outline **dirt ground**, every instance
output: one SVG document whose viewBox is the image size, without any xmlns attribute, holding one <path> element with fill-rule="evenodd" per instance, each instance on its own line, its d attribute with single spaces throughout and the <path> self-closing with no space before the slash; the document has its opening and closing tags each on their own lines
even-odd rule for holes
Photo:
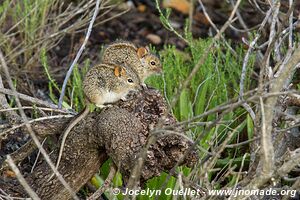
<svg viewBox="0 0 300 200">
<path fill-rule="evenodd" d="M 153 1 L 147 0 L 136 0 L 130 3 L 126 2 L 107 14 L 106 18 L 118 15 L 130 7 L 130 11 L 103 24 L 96 26 L 93 30 L 87 46 L 81 59 L 89 58 L 94 63 L 99 62 L 101 46 L 108 44 L 116 40 L 128 40 L 133 42 L 137 45 L 153 45 L 157 50 L 161 50 L 163 46 L 168 44 L 175 45 L 177 49 L 182 50 L 187 47 L 186 43 L 164 27 L 160 20 L 158 12 Z M 61 70 L 54 70 L 61 72 L 55 75 L 55 77 L 58 83 L 62 83 L 65 73 L 76 54 L 83 40 L 84 33 L 78 33 L 80 34 L 68 35 L 52 50 L 52 63 L 62 68 Z M 220 0 L 204 0 L 203 3 L 208 14 L 219 30 L 229 17 L 232 7 L 227 2 Z M 206 38 L 215 35 L 216 31 L 210 24 L 203 12 L 201 6 L 197 3 L 194 7 L 192 20 L 192 34 L 194 38 Z M 264 16 L 265 10 L 258 11 L 254 4 L 245 2 L 239 11 L 239 13 L 244 22 L 246 27 L 250 30 L 258 25 Z M 225 37 L 229 39 L 234 43 L 240 43 L 244 37 L 247 41 L 249 31 L 240 31 L 237 29 L 243 29 L 243 27 L 238 19 L 232 24 L 237 28 L 228 28 L 225 33 Z M 190 16 L 174 9 L 173 8 L 170 18 L 170 22 L 181 34 L 185 27 L 186 21 Z M 288 1 L 282 3 L 281 8 L 283 13 L 287 11 L 288 7 Z M 293 15 L 298 16 L 300 12 L 300 2 L 296 2 L 296 11 Z M 264 9 L 264 4 L 261 2 L 261 8 Z M 42 76 L 40 81 L 45 80 Z"/>
</svg>

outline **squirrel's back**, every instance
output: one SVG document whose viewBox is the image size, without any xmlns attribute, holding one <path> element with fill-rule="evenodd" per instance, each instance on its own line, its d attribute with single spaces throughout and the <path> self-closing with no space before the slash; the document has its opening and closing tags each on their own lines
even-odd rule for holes
<svg viewBox="0 0 300 200">
<path fill-rule="evenodd" d="M 107 46 L 104 51 L 102 57 L 102 63 L 110 63 L 123 64 L 125 63 L 131 66 L 140 66 L 141 64 L 137 55 L 137 48 L 133 43 L 126 41 L 115 41 L 115 42 Z"/>
</svg>

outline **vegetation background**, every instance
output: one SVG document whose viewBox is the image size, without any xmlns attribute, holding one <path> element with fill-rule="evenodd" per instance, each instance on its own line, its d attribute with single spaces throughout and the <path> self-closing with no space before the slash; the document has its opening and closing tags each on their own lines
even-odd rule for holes
<svg viewBox="0 0 300 200">
<path fill-rule="evenodd" d="M 178 177 L 169 177 L 168 172 L 164 172 L 158 177 L 149 180 L 144 187 L 152 189 L 183 188 L 180 176 L 186 177 L 189 181 L 205 192 L 211 189 L 257 188 L 266 189 L 273 187 L 279 189 L 300 189 L 299 172 L 300 155 L 296 151 L 299 146 L 299 101 L 300 80 L 299 75 L 299 65 L 288 67 L 290 61 L 293 61 L 299 45 L 299 13 L 300 3 L 296 1 L 254 1 L 186 0 L 140 1 L 102 0 L 99 12 L 84 50 L 69 79 L 62 107 L 78 112 L 84 108 L 84 98 L 82 88 L 82 79 L 89 68 L 100 61 L 101 52 L 105 45 L 119 39 L 129 40 L 139 46 L 150 45 L 152 51 L 159 55 L 163 65 L 163 75 L 150 77 L 145 83 L 161 91 L 179 123 L 184 126 L 186 137 L 196 142 L 199 153 L 199 162 L 193 168 L 179 167 L 176 170 Z M 17 91 L 22 93 L 54 104 L 58 103 L 64 78 L 86 36 L 86 32 L 97 1 L 55 0 L 26 0 L 20 1 L 2 0 L 0 6 L 0 47 Z M 0 157 L 3 161 L 6 155 L 16 150 L 30 138 L 19 130 L 5 138 L 1 139 Z M 94 189 L 100 187 L 109 172 L 109 160 L 86 186 L 79 191 L 79 196 L 83 198 L 90 196 Z M 8 108 L 16 108 L 15 98 L 1 89 L 9 105 L 2 104 L 1 132 L 14 126 L 6 115 Z M 52 115 L 53 111 L 43 111 L 37 106 L 27 103 L 26 116 L 35 119 Z M 36 153 L 22 162 L 22 172 L 28 173 L 35 160 Z M 122 175 L 118 173 L 110 187 L 122 187 Z M 46 142 L 47 150 L 55 148 L 56 140 L 52 138 Z M 122 195 L 115 196 L 108 190 L 104 195 L 109 199 L 123 199 Z M 8 88 L 8 82 L 0 78 L 0 88 Z M 157 199 L 176 199 L 171 195 L 162 195 Z M 138 196 L 138 199 L 154 199 L 158 197 Z M 283 83 L 276 91 L 275 83 Z M 287 169 L 285 163 L 293 167 Z M 173 106 L 174 98 L 178 100 Z M 5 74 L 0 72 L 3 79 Z M 179 197 L 183 199 L 193 197 Z M 213 198 L 205 196 L 201 198 Z"/>
</svg>

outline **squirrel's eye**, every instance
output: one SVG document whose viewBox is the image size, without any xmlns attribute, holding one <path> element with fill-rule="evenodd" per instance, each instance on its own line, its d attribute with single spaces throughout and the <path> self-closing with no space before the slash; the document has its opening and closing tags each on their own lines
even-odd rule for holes
<svg viewBox="0 0 300 200">
<path fill-rule="evenodd" d="M 155 65 L 156 63 L 153 61 L 150 62 L 151 65 Z"/>
<path fill-rule="evenodd" d="M 133 83 L 133 80 L 132 79 L 128 79 L 129 84 L 130 83 Z"/>
</svg>

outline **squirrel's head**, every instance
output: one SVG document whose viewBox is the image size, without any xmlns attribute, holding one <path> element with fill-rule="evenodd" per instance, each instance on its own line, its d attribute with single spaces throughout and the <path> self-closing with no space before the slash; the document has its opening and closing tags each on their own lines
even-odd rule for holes
<svg viewBox="0 0 300 200">
<path fill-rule="evenodd" d="M 160 59 L 156 56 L 154 54 L 150 53 L 150 51 L 148 47 L 140 47 L 139 49 L 138 47 L 137 53 L 139 58 L 142 63 L 143 67 L 145 68 L 147 72 L 146 76 L 149 76 L 153 74 L 157 74 L 162 72 L 162 65 Z"/>
<path fill-rule="evenodd" d="M 126 66 L 126 67 L 117 65 L 119 66 L 117 66 L 114 67 L 114 74 L 118 79 L 120 82 L 120 87 L 122 87 L 121 90 L 126 90 L 130 91 L 132 90 L 136 91 L 140 89 L 140 80 L 137 75 L 130 67 Z"/>
</svg>

